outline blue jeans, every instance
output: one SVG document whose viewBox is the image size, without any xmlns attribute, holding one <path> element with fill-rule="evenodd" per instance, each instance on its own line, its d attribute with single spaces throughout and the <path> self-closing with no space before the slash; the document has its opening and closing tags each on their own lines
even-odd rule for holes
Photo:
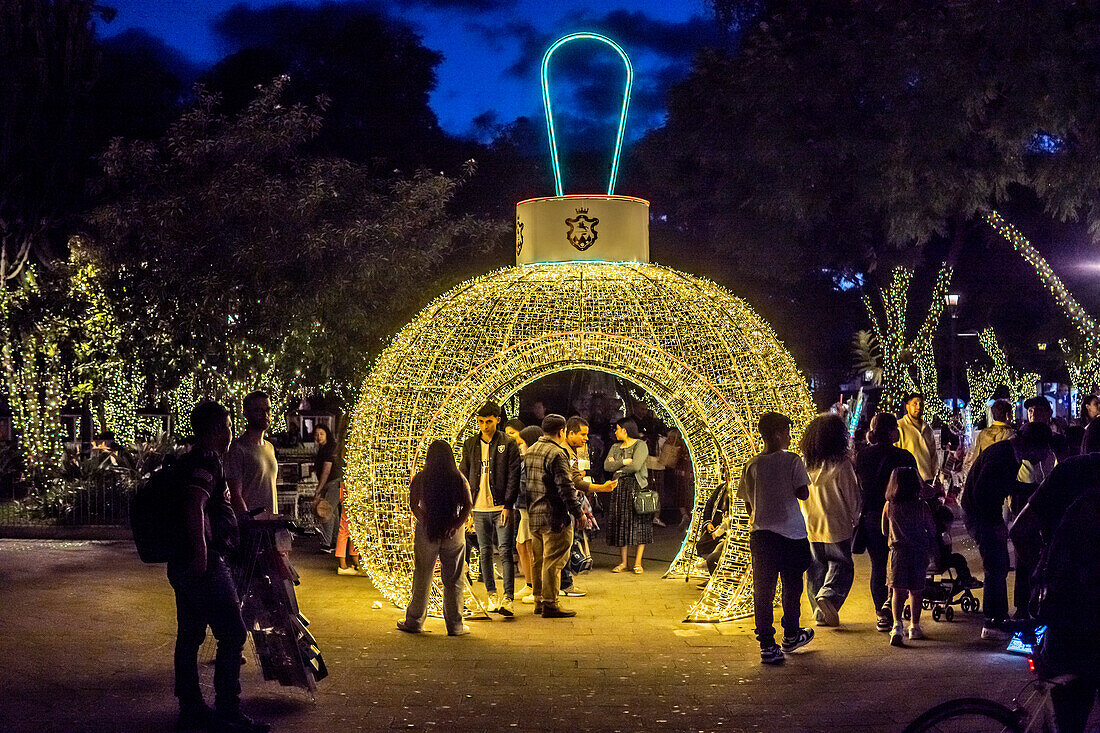
<svg viewBox="0 0 1100 733">
<path fill-rule="evenodd" d="M 496 585 L 493 562 L 494 543 L 501 557 L 505 598 L 514 599 L 514 582 L 515 568 L 513 554 L 513 520 L 506 525 L 500 523 L 501 512 L 473 511 L 474 528 L 478 539 L 481 578 L 489 595 L 496 593 Z"/>
<path fill-rule="evenodd" d="M 238 594 L 229 570 L 221 558 L 210 560 L 206 573 L 194 577 L 170 562 L 168 576 L 175 593 L 177 616 L 177 635 L 174 654 L 175 694 L 182 707 L 196 707 L 204 703 L 199 681 L 197 656 L 209 625 L 217 642 L 214 675 L 215 705 L 222 712 L 235 713 L 239 704 L 241 655 L 246 639 L 246 629 L 241 615 Z"/>
<path fill-rule="evenodd" d="M 325 546 L 332 546 L 336 544 L 342 509 L 340 498 L 340 478 L 327 482 L 320 490 L 321 496 L 333 506 L 332 516 L 327 520 L 317 522 L 322 536 L 322 541 Z"/>
<path fill-rule="evenodd" d="M 839 612 L 851 589 L 854 579 L 854 564 L 851 550 L 852 542 L 850 538 L 839 543 L 811 542 L 810 547 L 813 561 L 806 573 L 806 586 L 810 604 L 816 618 L 818 618 L 817 598 L 828 598 Z"/>
</svg>

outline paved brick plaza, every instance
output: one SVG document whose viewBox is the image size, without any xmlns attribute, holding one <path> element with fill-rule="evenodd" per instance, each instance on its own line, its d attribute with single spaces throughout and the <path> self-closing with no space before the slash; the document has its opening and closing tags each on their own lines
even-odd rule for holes
<svg viewBox="0 0 1100 733">
<path fill-rule="evenodd" d="M 261 681 L 253 658 L 242 672 L 245 709 L 282 731 L 409 730 L 783 731 L 896 730 L 932 704 L 952 697 L 979 694 L 1007 703 L 1028 679 L 1025 661 L 978 641 L 979 618 L 959 614 L 953 623 L 922 622 L 930 639 L 903 650 L 889 648 L 885 634 L 876 633 L 866 586 L 867 559 L 859 557 L 854 595 L 842 612 L 842 629 L 819 629 L 816 641 L 779 668 L 761 667 L 750 623 L 686 624 L 680 622 L 695 593 L 694 584 L 660 579 L 664 565 L 651 559 L 643 576 L 609 574 L 613 561 L 599 539 L 594 545 L 597 568 L 580 580 L 590 595 L 565 602 L 580 612 L 574 620 L 542 620 L 521 604 L 515 621 L 472 622 L 471 636 L 446 638 L 441 620 L 428 620 L 432 633 L 414 637 L 395 630 L 400 611 L 382 600 L 367 578 L 336 576 L 332 557 L 317 553 L 309 541 L 299 542 L 293 558 L 303 578 L 297 594 L 330 669 L 313 703 L 302 692 Z M 163 567 L 142 565 L 129 542 L 0 541 L 0 731 L 172 731 L 175 719 L 170 660 L 174 636 L 174 605 Z M 680 534 L 662 529 L 650 555 L 670 560 Z"/>
</svg>

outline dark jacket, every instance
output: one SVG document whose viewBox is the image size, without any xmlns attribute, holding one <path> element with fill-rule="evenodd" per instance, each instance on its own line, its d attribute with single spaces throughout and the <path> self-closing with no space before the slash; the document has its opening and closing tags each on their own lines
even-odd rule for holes
<svg viewBox="0 0 1100 733">
<path fill-rule="evenodd" d="M 509 510 L 513 509 L 520 490 L 520 476 L 521 458 L 518 444 L 500 428 L 494 434 L 489 446 L 489 484 L 494 506 L 502 506 Z M 481 484 L 481 433 L 477 432 L 464 441 L 459 469 L 469 482 L 474 503 L 476 506 Z"/>
<path fill-rule="evenodd" d="M 1014 440 L 1007 440 L 996 443 L 983 451 L 968 472 L 960 500 L 960 504 L 965 514 L 965 523 L 968 528 L 979 526 L 994 527 L 1004 524 L 1002 507 L 1006 498 L 1020 489 L 1017 477 L 1022 461 L 1016 454 Z"/>
<path fill-rule="evenodd" d="M 549 530 L 559 532 L 569 525 L 572 517 L 580 517 L 582 513 L 582 502 L 573 482 L 567 450 L 544 435 L 533 445 L 529 447 L 524 457 L 526 476 L 526 492 L 529 520 L 532 531 Z"/>
<path fill-rule="evenodd" d="M 916 461 L 912 453 L 889 443 L 875 443 L 864 448 L 856 455 L 855 470 L 862 490 L 862 516 L 871 516 L 880 521 L 886 500 L 885 495 L 890 478 L 896 468 L 907 467 L 917 470 Z"/>
</svg>

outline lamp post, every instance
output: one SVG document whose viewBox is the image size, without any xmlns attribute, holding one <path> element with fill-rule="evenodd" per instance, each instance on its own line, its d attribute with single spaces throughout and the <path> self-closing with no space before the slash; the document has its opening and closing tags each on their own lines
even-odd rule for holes
<svg viewBox="0 0 1100 733">
<path fill-rule="evenodd" d="M 958 357 L 958 306 L 960 297 L 959 293 L 949 293 L 944 296 L 945 303 L 950 315 L 950 329 L 951 335 L 950 352 L 951 366 L 950 366 L 952 410 L 953 417 L 958 420 L 959 414 Z"/>
</svg>

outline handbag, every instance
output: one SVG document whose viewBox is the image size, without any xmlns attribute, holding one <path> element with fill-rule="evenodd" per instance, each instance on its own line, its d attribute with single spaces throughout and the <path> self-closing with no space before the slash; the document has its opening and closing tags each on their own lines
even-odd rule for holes
<svg viewBox="0 0 1100 733">
<path fill-rule="evenodd" d="M 640 515 L 654 514 L 658 512 L 660 508 L 660 501 L 658 493 L 654 489 L 645 488 L 637 491 L 633 498 L 633 505 L 634 513 Z"/>
</svg>

